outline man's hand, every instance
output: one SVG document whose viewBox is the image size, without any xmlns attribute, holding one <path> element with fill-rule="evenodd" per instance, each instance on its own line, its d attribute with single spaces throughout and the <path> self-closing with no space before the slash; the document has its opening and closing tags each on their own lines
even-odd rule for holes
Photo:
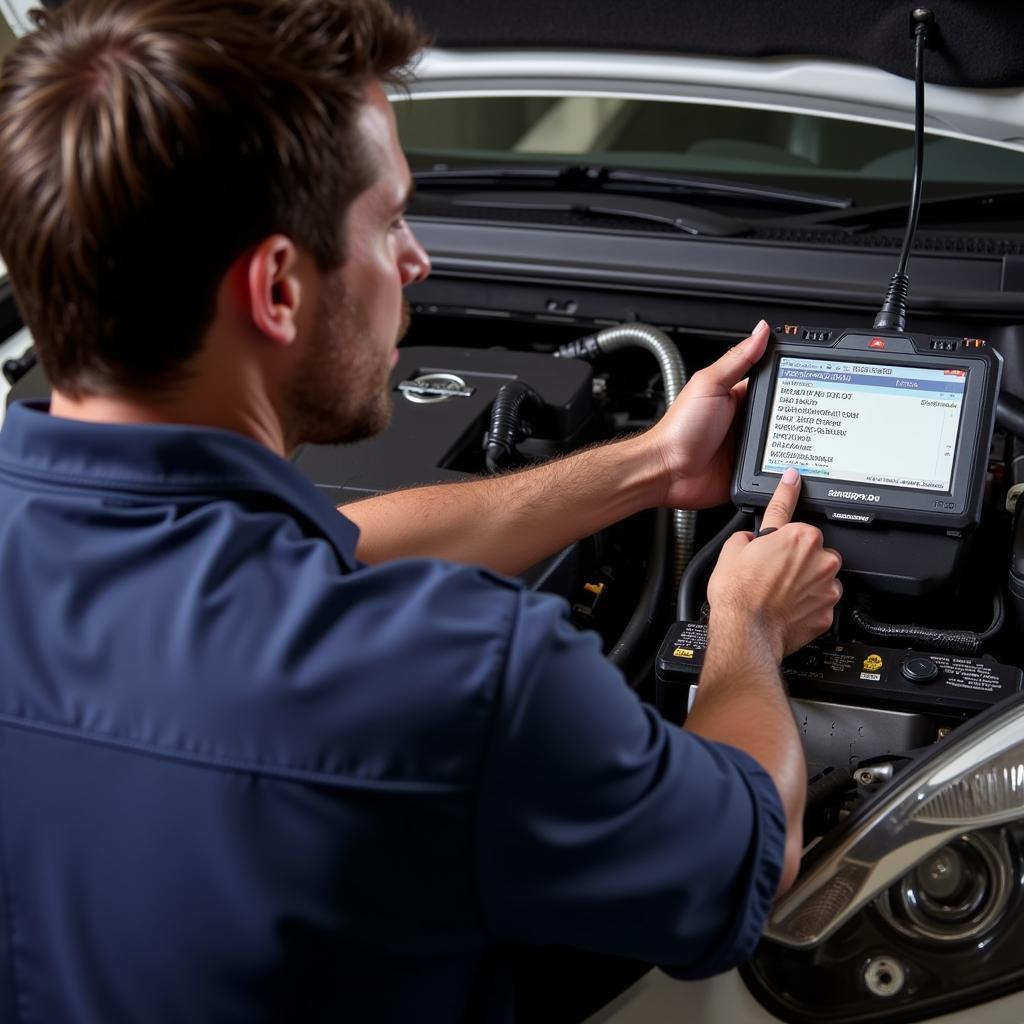
<svg viewBox="0 0 1024 1024">
<path fill-rule="evenodd" d="M 702 508 L 728 501 L 738 427 L 736 414 L 745 399 L 748 373 L 764 352 L 770 331 L 763 319 L 749 337 L 732 348 L 716 362 L 694 374 L 665 415 L 646 435 L 656 446 L 665 467 L 666 486 L 662 504 L 677 508 Z"/>
<path fill-rule="evenodd" d="M 725 543 L 708 587 L 712 635 L 737 630 L 759 634 L 769 644 L 777 662 L 827 630 L 832 622 L 833 610 L 843 590 L 836 576 L 842 562 L 838 552 L 823 547 L 821 531 L 805 523 L 791 523 L 800 489 L 800 476 L 791 468 L 784 475 L 763 517 L 761 536 L 740 532 Z"/>
</svg>

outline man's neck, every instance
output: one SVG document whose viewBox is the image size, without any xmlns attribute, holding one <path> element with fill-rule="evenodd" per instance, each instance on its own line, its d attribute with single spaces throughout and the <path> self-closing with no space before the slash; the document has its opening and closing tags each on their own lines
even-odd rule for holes
<svg viewBox="0 0 1024 1024">
<path fill-rule="evenodd" d="M 116 395 L 85 394 L 75 397 L 54 389 L 51 396 L 50 415 L 85 422 L 120 424 L 172 424 L 213 427 L 239 433 L 266 446 L 280 455 L 287 454 L 282 425 L 269 400 L 255 401 L 250 394 L 248 402 L 236 401 L 222 390 L 218 394 L 189 393 L 175 396 L 170 400 L 136 395 Z"/>
</svg>

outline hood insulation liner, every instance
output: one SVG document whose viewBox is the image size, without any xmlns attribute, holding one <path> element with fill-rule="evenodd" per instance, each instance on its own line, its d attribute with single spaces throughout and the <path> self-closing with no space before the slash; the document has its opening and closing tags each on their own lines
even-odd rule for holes
<svg viewBox="0 0 1024 1024">
<path fill-rule="evenodd" d="M 928 81 L 950 85 L 985 88 L 1024 86 L 1024 5 L 1017 0 L 938 0 L 917 4 L 904 0 L 690 0 L 642 0 L 638 4 L 614 0 L 554 3 L 549 0 L 473 0 L 395 0 L 396 6 L 412 10 L 442 48 L 529 48 L 633 51 L 735 57 L 776 57 L 817 56 L 872 65 L 904 77 L 913 77 L 913 43 L 910 32 L 910 12 L 915 5 L 929 7 L 937 18 L 926 63 Z"/>
</svg>

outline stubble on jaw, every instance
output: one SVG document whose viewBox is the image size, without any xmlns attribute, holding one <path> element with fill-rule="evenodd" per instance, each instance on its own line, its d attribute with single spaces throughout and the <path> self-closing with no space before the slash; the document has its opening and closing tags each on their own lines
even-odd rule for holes
<svg viewBox="0 0 1024 1024">
<path fill-rule="evenodd" d="M 353 442 L 381 433 L 390 424 L 392 401 L 389 386 L 393 346 L 384 347 L 373 337 L 371 322 L 356 298 L 346 294 L 339 281 L 326 279 L 320 294 L 312 334 L 304 356 L 284 390 L 286 442 L 290 451 L 302 443 L 333 444 Z M 405 335 L 411 319 L 408 302 L 403 299 L 401 324 L 394 345 Z"/>
</svg>

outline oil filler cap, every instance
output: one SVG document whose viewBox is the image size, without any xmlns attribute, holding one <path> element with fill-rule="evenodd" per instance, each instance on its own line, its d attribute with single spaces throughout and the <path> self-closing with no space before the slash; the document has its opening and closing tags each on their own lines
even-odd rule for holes
<svg viewBox="0 0 1024 1024">
<path fill-rule="evenodd" d="M 908 680 L 915 683 L 924 684 L 932 682 L 939 677 L 939 667 L 932 659 L 925 657 L 910 657 L 903 661 L 900 668 L 901 674 Z"/>
</svg>

